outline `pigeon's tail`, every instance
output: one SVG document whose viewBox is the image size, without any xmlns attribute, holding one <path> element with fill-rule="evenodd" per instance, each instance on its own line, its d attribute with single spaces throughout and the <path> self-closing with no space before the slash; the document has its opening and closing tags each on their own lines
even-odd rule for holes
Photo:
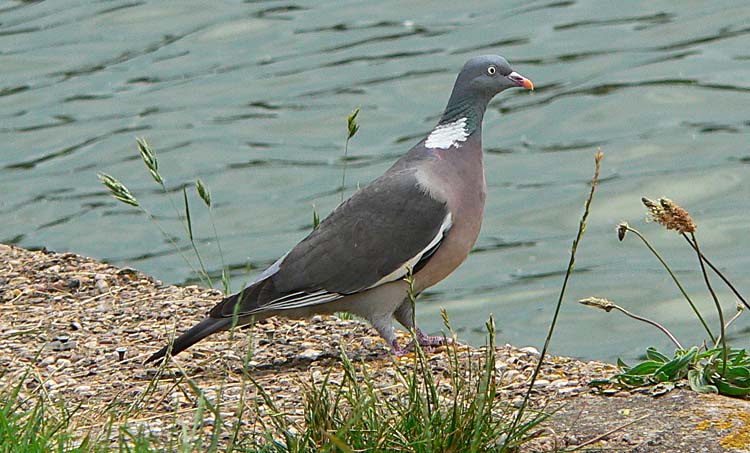
<svg viewBox="0 0 750 453">
<path fill-rule="evenodd" d="M 161 360 L 166 356 L 168 351 L 173 356 L 188 348 L 194 344 L 212 334 L 229 328 L 232 323 L 232 318 L 217 318 L 207 317 L 174 340 L 170 351 L 170 345 L 164 347 L 149 357 L 144 363 Z"/>
</svg>

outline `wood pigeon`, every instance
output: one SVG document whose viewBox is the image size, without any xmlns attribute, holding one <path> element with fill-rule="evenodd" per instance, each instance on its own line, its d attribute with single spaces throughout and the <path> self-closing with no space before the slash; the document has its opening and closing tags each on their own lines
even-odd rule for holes
<svg viewBox="0 0 750 453">
<path fill-rule="evenodd" d="M 497 94 L 509 88 L 518 87 L 533 89 L 532 82 L 514 71 L 504 57 L 485 55 L 471 58 L 460 71 L 442 117 L 429 134 L 412 148 L 381 176 L 343 202 L 307 236 L 239 293 L 227 297 L 212 309 L 206 318 L 178 337 L 171 346 L 171 354 L 177 354 L 213 333 L 276 315 L 293 318 L 347 311 L 369 321 L 398 356 L 411 349 L 398 344 L 393 325 L 394 318 L 407 329 L 414 328 L 408 283 L 403 279 L 411 271 L 416 295 L 445 278 L 466 259 L 478 236 L 482 221 L 486 190 L 481 139 L 483 117 L 489 102 Z M 443 337 L 430 337 L 415 329 L 419 343 L 423 345 L 437 345 L 443 341 Z M 147 362 L 164 358 L 169 348 L 165 347 L 152 355 Z"/>
</svg>

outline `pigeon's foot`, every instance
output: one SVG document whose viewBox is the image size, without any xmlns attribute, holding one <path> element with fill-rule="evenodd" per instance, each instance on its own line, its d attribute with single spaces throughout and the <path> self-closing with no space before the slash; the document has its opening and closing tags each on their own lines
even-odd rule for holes
<svg viewBox="0 0 750 453">
<path fill-rule="evenodd" d="M 410 343 L 405 347 L 403 347 L 398 344 L 398 340 L 394 339 L 391 344 L 391 348 L 393 353 L 396 357 L 400 357 L 408 354 L 412 349 L 412 344 Z"/>
<path fill-rule="evenodd" d="M 430 347 L 448 345 L 453 343 L 453 340 L 451 338 L 447 338 L 443 336 L 429 336 L 423 333 L 420 328 L 416 328 L 417 340 L 420 346 Z"/>
<path fill-rule="evenodd" d="M 421 348 L 426 351 L 432 351 L 434 347 L 449 345 L 454 344 L 453 338 L 447 338 L 443 336 L 429 336 L 425 334 L 418 328 L 416 330 L 417 337 L 416 339 Z M 397 340 L 393 340 L 391 347 L 393 354 L 398 357 L 406 355 L 414 350 L 414 341 L 409 342 L 405 347 L 400 346 Z M 461 346 L 459 342 L 454 343 Z"/>
</svg>

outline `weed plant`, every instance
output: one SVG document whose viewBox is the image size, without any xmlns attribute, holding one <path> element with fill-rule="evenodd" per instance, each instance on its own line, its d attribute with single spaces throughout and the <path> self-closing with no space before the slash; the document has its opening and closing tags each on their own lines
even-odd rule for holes
<svg viewBox="0 0 750 453">
<path fill-rule="evenodd" d="M 730 396 L 743 397 L 750 395 L 750 357 L 745 349 L 729 347 L 725 331 L 741 314 L 745 308 L 750 308 L 747 301 L 730 281 L 701 251 L 696 235 L 697 225 L 687 211 L 668 198 L 653 200 L 642 197 L 642 202 L 647 209 L 651 220 L 680 235 L 696 254 L 703 281 L 719 316 L 718 336 L 709 326 L 705 318 L 665 259 L 642 233 L 625 222 L 619 223 L 617 230 L 620 241 L 624 240 L 628 233 L 638 238 L 658 260 L 672 279 L 705 331 L 708 338 L 701 344 L 685 348 L 671 332 L 660 323 L 635 314 L 607 299 L 595 297 L 583 299 L 579 303 L 608 311 L 616 310 L 632 318 L 655 327 L 668 336 L 676 348 L 673 354 L 665 354 L 652 347 L 647 348 L 645 360 L 633 366 L 618 360 L 620 372 L 610 379 L 591 383 L 598 386 L 613 383 L 626 387 L 637 387 L 668 383 L 672 384 L 685 379 L 693 390 L 703 393 L 717 393 Z M 710 278 L 708 268 L 730 289 L 737 299 L 737 312 L 729 319 L 725 321 L 725 314 Z"/>
</svg>

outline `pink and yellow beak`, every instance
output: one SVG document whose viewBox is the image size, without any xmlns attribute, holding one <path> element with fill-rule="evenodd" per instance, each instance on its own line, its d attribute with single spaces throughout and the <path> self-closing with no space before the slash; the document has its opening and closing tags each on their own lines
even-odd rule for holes
<svg viewBox="0 0 750 453">
<path fill-rule="evenodd" d="M 534 90 L 534 85 L 532 81 L 519 74 L 515 72 L 511 72 L 507 77 L 519 86 L 525 88 L 529 90 Z"/>
</svg>

